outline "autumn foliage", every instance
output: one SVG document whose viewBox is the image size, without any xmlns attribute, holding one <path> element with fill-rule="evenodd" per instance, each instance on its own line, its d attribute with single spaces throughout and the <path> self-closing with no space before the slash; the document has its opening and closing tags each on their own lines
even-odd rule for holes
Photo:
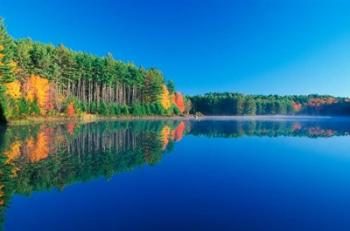
<svg viewBox="0 0 350 231">
<path fill-rule="evenodd" d="M 184 122 L 182 120 L 179 125 L 177 127 L 173 132 L 173 136 L 175 141 L 180 141 L 182 138 L 184 134 L 185 129 L 186 127 Z"/>
<path fill-rule="evenodd" d="M 108 115 L 132 115 L 137 116 L 170 115 L 178 115 L 183 109 L 183 103 L 178 95 L 173 95 L 175 87 L 171 81 L 166 81 L 161 71 L 154 68 L 145 69 L 130 63 L 126 63 L 116 60 L 109 54 L 105 57 L 99 57 L 81 52 L 76 52 L 61 45 L 55 46 L 38 43 L 28 39 L 14 40 L 7 32 L 4 24 L 0 17 L 0 99 L 3 111 L 1 119 L 7 120 L 18 119 L 39 115 L 45 116 L 54 115 L 63 116 L 63 112 L 71 117 L 82 113 Z M 69 105 L 70 100 L 74 100 L 74 105 Z"/>
<path fill-rule="evenodd" d="M 18 80 L 8 83 L 4 83 L 5 89 L 5 95 L 14 100 L 24 99 L 27 103 L 35 103 L 38 108 L 38 112 L 42 115 L 46 115 L 50 112 L 55 111 L 53 110 L 59 111 L 62 104 L 64 100 L 65 100 L 63 96 L 57 93 L 56 85 L 49 82 L 49 80 L 37 75 L 32 75 L 22 80 L 23 84 Z"/>
<path fill-rule="evenodd" d="M 298 112 L 302 109 L 302 105 L 299 103 L 293 103 L 293 105 L 292 106 L 294 111 Z"/>
<path fill-rule="evenodd" d="M 160 102 L 163 108 L 167 110 L 171 107 L 171 102 L 168 89 L 167 88 L 165 85 L 162 85 L 162 93 L 160 98 Z"/>
<path fill-rule="evenodd" d="M 25 99 L 31 102 L 35 100 L 37 100 L 38 106 L 39 104 L 40 112 L 41 114 L 45 114 L 47 111 L 47 102 L 48 98 L 49 88 L 50 85 L 48 80 L 36 75 L 31 75 L 27 80 L 24 85 L 23 88 L 24 89 Z"/>
<path fill-rule="evenodd" d="M 166 125 L 163 127 L 160 133 L 160 139 L 163 146 L 162 147 L 163 151 L 167 147 L 170 141 L 180 141 L 182 138 L 183 137 L 186 126 L 184 122 L 182 120 L 177 127 L 175 129 L 170 127 L 171 126 Z"/>
<path fill-rule="evenodd" d="M 326 104 L 332 104 L 337 102 L 337 100 L 336 99 L 332 97 L 327 97 L 329 98 L 314 98 L 309 100 L 308 105 L 311 106 L 315 107 L 320 106 Z"/>
<path fill-rule="evenodd" d="M 177 106 L 181 113 L 183 113 L 185 110 L 185 104 L 183 95 L 179 92 L 176 92 L 174 95 L 174 104 Z"/>
<path fill-rule="evenodd" d="M 24 158 L 31 163 L 35 163 L 45 159 L 52 153 L 57 152 L 57 148 L 67 143 L 67 141 L 61 130 L 58 130 L 46 125 L 41 125 L 38 132 L 22 139 L 18 139 L 14 140 L 12 144 L 2 153 L 7 157 L 5 162 L 9 164 L 20 158 Z M 70 134 L 74 132 L 74 123 L 67 125 L 67 133 Z"/>
<path fill-rule="evenodd" d="M 16 141 L 12 143 L 8 150 L 5 151 L 4 154 L 7 158 L 6 163 L 9 163 L 14 160 L 18 158 L 21 154 L 21 149 L 20 151 L 21 145 L 22 144 L 18 141 Z"/>
<path fill-rule="evenodd" d="M 68 104 L 67 109 L 67 116 L 69 117 L 73 117 L 75 114 L 74 104 L 72 102 Z"/>
<path fill-rule="evenodd" d="M 13 81 L 14 82 L 4 84 L 6 88 L 6 95 L 7 95 L 15 99 L 17 99 L 21 97 L 21 85 L 19 81 L 17 80 Z"/>
<path fill-rule="evenodd" d="M 68 134 L 73 135 L 74 134 L 75 124 L 76 123 L 71 122 L 66 125 Z"/>
<path fill-rule="evenodd" d="M 35 140 L 32 138 L 28 140 L 26 144 L 26 148 L 28 149 L 28 153 L 27 151 L 29 161 L 33 163 L 47 158 L 49 153 L 49 137 L 45 135 L 45 133 L 44 132 L 40 132 Z"/>
<path fill-rule="evenodd" d="M 161 131 L 160 138 L 163 145 L 163 151 L 166 148 L 169 142 L 171 131 L 170 127 L 166 125 L 166 126 L 163 127 Z"/>
<path fill-rule="evenodd" d="M 4 154 L 7 158 L 7 163 L 9 163 L 20 157 L 23 153 L 31 163 L 37 162 L 43 159 L 47 158 L 47 157 L 49 153 L 49 148 L 50 136 L 46 135 L 44 131 L 40 131 L 38 135 L 35 137 L 31 137 L 27 139 L 27 140 L 23 142 L 17 141 L 12 144 L 8 150 L 4 152 Z"/>
</svg>

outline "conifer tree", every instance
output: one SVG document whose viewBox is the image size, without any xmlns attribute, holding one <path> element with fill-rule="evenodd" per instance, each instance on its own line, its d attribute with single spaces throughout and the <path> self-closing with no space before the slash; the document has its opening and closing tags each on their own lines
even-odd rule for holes
<svg viewBox="0 0 350 231">
<path fill-rule="evenodd" d="M 15 75 L 13 71 L 12 63 L 13 51 L 14 43 L 10 36 L 9 36 L 7 32 L 2 18 L 0 18 L 0 85 L 7 83 L 13 82 L 15 79 Z"/>
</svg>

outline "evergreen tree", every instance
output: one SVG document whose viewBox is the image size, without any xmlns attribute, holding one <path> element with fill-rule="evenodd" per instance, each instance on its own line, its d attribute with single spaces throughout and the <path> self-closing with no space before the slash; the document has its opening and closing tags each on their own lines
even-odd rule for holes
<svg viewBox="0 0 350 231">
<path fill-rule="evenodd" d="M 2 18 L 0 18 L 0 84 L 9 83 L 14 81 L 15 79 L 15 74 L 14 74 L 12 61 L 13 55 L 14 43 L 10 36 L 8 34 L 5 27 L 4 22 Z"/>
<path fill-rule="evenodd" d="M 168 80 L 166 85 L 169 92 L 169 94 L 171 94 L 175 93 L 175 85 L 174 81 L 170 80 Z"/>
</svg>

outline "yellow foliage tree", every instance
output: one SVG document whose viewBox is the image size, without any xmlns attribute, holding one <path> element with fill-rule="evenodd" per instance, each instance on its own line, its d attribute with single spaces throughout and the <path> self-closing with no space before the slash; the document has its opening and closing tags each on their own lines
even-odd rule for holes
<svg viewBox="0 0 350 231">
<path fill-rule="evenodd" d="M 163 108 L 167 110 L 171 107 L 171 99 L 169 95 L 169 92 L 166 86 L 164 84 L 162 87 L 162 93 L 160 97 L 160 102 Z"/>
<path fill-rule="evenodd" d="M 17 99 L 21 97 L 21 85 L 19 81 L 17 80 L 13 81 L 14 82 L 4 84 L 6 88 L 6 94 L 11 97 L 15 99 Z"/>
<path fill-rule="evenodd" d="M 50 85 L 48 80 L 36 75 L 33 75 L 28 78 L 26 84 L 25 82 L 24 88 L 25 96 L 26 100 L 31 101 L 37 100 L 40 110 L 41 114 L 45 114 L 46 112 L 46 106 L 49 89 Z"/>
<path fill-rule="evenodd" d="M 4 47 L 1 43 L 0 45 L 0 51 L 1 53 L 4 49 Z M 1 60 L 4 56 L 4 54 L 0 53 L 0 58 Z M 0 66 L 2 63 L 3 62 L 0 62 Z"/>
</svg>

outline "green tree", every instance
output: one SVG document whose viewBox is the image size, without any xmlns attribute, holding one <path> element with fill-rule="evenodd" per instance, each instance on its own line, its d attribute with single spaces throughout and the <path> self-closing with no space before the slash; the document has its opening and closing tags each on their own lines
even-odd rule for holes
<svg viewBox="0 0 350 231">
<path fill-rule="evenodd" d="M 169 92 L 169 94 L 173 94 L 175 91 L 175 85 L 174 81 L 170 80 L 168 80 L 166 84 L 167 88 Z"/>
<path fill-rule="evenodd" d="M 249 115 L 255 115 L 256 113 L 256 104 L 253 98 L 249 97 L 245 100 L 244 107 L 244 114 Z"/>
<path fill-rule="evenodd" d="M 0 18 L 0 84 L 8 83 L 14 81 L 15 79 L 15 75 L 11 63 L 13 59 L 13 55 L 14 43 L 12 39 L 8 34 L 5 27 L 4 22 L 2 18 Z"/>
<path fill-rule="evenodd" d="M 162 85 L 164 84 L 164 80 L 162 75 L 160 71 L 157 70 L 152 68 L 152 69 L 146 71 L 145 76 L 143 91 L 144 102 L 147 103 L 153 103 L 158 101 L 160 96 L 162 93 Z"/>
</svg>

